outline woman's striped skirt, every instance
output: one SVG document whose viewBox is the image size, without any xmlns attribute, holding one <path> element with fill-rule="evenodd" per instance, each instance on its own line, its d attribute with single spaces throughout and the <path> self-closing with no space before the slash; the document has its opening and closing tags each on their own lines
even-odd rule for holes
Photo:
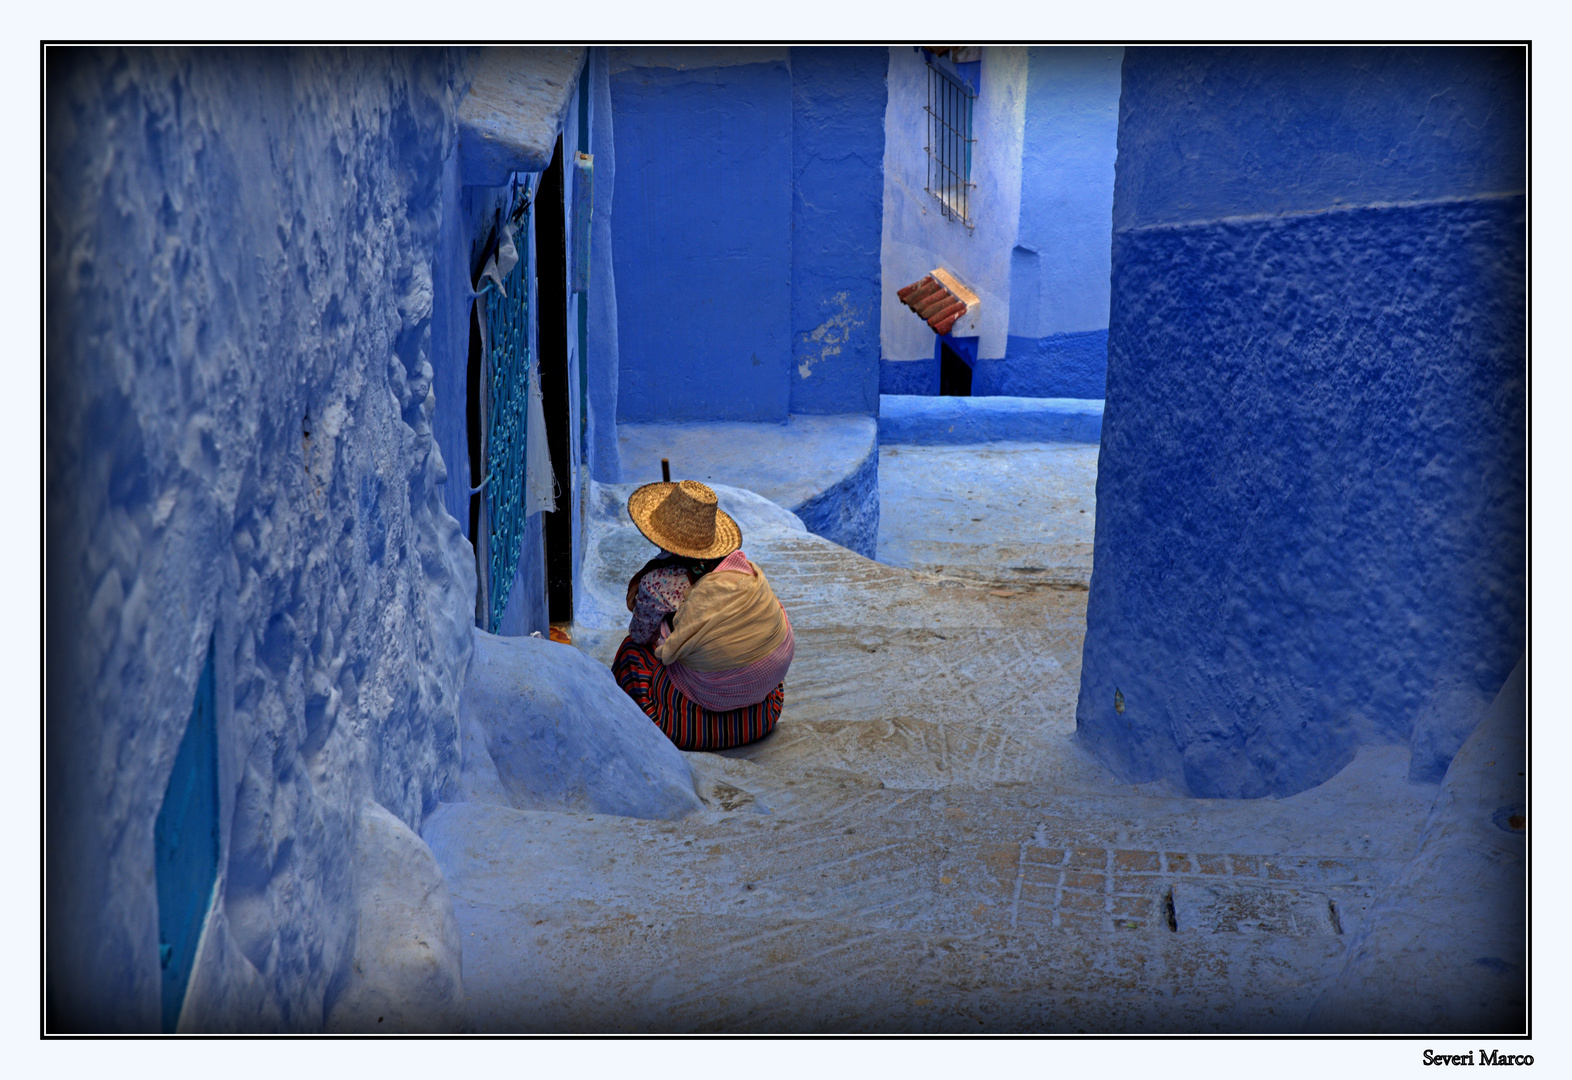
<svg viewBox="0 0 1572 1080">
<path fill-rule="evenodd" d="M 753 705 L 722 712 L 708 710 L 688 699 L 671 679 L 667 670 L 649 649 L 634 644 L 631 636 L 625 638 L 617 653 L 612 669 L 617 682 L 678 748 L 684 750 L 720 750 L 751 743 L 769 734 L 778 722 L 783 702 L 783 684 L 777 686 L 763 701 Z"/>
</svg>

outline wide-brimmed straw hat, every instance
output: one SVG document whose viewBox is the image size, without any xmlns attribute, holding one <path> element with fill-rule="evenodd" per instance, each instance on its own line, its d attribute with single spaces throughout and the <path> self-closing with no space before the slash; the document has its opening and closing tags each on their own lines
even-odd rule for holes
<svg viewBox="0 0 1572 1080">
<path fill-rule="evenodd" d="M 630 495 L 628 503 L 629 516 L 645 537 L 660 547 L 675 554 L 697 559 L 720 558 L 741 547 L 741 529 L 730 516 L 718 508 L 716 495 L 710 487 L 700 482 L 684 480 L 679 482 L 657 482 L 641 486 Z"/>
</svg>

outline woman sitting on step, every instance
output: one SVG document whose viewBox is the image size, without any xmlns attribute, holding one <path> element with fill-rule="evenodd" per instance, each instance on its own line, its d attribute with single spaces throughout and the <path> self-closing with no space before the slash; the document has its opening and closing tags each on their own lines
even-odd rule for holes
<svg viewBox="0 0 1572 1080">
<path fill-rule="evenodd" d="M 633 619 L 612 667 L 618 683 L 680 750 L 719 750 L 763 739 L 778 722 L 783 700 L 783 680 L 795 652 L 792 627 L 762 571 L 741 552 L 741 528 L 718 507 L 714 491 L 703 483 L 688 481 L 647 484 L 631 493 L 627 513 L 643 535 L 663 550 L 630 579 L 626 600 Z"/>
</svg>

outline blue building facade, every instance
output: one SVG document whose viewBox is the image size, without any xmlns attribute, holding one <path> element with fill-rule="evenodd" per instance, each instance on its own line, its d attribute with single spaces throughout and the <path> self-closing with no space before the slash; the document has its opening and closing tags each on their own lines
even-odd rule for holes
<svg viewBox="0 0 1572 1080">
<path fill-rule="evenodd" d="M 972 369 L 970 393 L 975 396 L 1101 399 L 1104 393 L 1114 172 L 1122 47 L 985 47 L 977 51 L 972 119 L 972 222 L 945 219 L 924 187 L 927 170 L 926 67 L 950 68 L 929 50 L 898 47 L 891 50 L 892 91 L 887 121 L 882 392 L 893 394 L 938 394 L 941 348 L 946 346 Z M 981 317 L 968 336 L 955 331 L 938 341 L 892 295 L 936 266 L 953 274 L 982 298 Z"/>
</svg>

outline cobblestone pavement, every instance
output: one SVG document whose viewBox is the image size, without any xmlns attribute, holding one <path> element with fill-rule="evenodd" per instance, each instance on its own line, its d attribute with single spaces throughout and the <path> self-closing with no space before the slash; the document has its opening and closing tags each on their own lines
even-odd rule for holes
<svg viewBox="0 0 1572 1080">
<path fill-rule="evenodd" d="M 447 872 L 463 934 L 465 982 L 478 1031 L 1294 1032 L 1336 972 L 1372 897 L 1412 855 L 1433 791 L 1406 784 L 1406 749 L 1369 749 L 1326 785 L 1284 800 L 1188 800 L 1158 785 L 1121 785 L 1073 740 L 1086 591 L 1065 577 L 1028 580 L 961 578 L 877 564 L 799 530 L 751 527 L 744 549 L 765 568 L 792 617 L 798 643 L 779 729 L 761 743 L 720 754 L 690 754 L 708 812 L 664 823 L 463 803 L 439 808 L 424 831 Z M 600 624 L 576 627 L 578 647 L 608 662 L 620 637 L 613 600 L 649 548 L 627 525 L 612 522 L 594 530 L 585 574 L 599 592 Z"/>
</svg>

